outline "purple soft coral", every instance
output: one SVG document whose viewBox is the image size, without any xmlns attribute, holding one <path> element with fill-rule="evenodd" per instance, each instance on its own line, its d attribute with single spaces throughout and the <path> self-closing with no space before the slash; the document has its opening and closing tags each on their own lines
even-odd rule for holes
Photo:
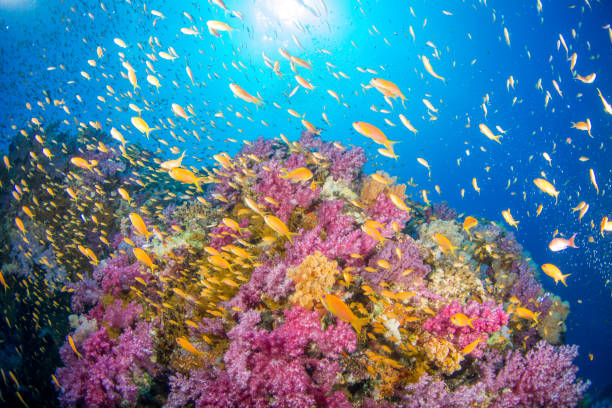
<svg viewBox="0 0 612 408">
<path fill-rule="evenodd" d="M 419 379 L 418 383 L 410 384 L 405 388 L 405 392 L 402 398 L 404 403 L 403 408 L 421 408 L 425 407 L 438 408 L 460 408 L 474 406 L 481 406 L 485 401 L 485 397 L 483 392 L 485 387 L 482 383 L 478 383 L 472 386 L 462 386 L 451 392 L 443 381 L 438 379 L 433 378 L 425 372 Z"/>
<path fill-rule="evenodd" d="M 101 287 L 104 294 L 110 294 L 114 296 L 119 296 L 122 291 L 128 291 L 135 281 L 136 277 L 146 278 L 141 272 L 141 264 L 137 263 L 130 263 L 127 254 L 120 255 L 108 259 L 104 265 L 100 265 L 94 270 L 93 275 L 94 279 L 101 282 Z"/>
<path fill-rule="evenodd" d="M 307 148 L 315 150 L 326 158 L 330 163 L 329 171 L 331 176 L 336 180 L 341 179 L 352 182 L 357 178 L 367 160 L 364 149 L 360 147 L 354 147 L 347 150 L 339 148 L 331 142 L 323 142 L 317 134 L 310 132 L 304 131 L 299 141 L 301 145 Z"/>
<path fill-rule="evenodd" d="M 571 363 L 578 353 L 576 346 L 567 346 L 555 347 L 542 341 L 523 356 L 520 351 L 509 351 L 504 358 L 497 352 L 489 352 L 479 365 L 484 384 L 486 384 L 487 391 L 495 397 L 490 406 L 494 408 L 517 407 L 533 407 L 564 408 L 575 407 L 580 400 L 583 392 L 588 388 L 590 382 L 584 382 L 576 379 L 577 367 Z"/>
<path fill-rule="evenodd" d="M 424 263 L 417 243 L 411 237 L 406 237 L 399 241 L 386 241 L 384 247 L 369 259 L 369 266 L 377 269 L 375 273 L 362 271 L 362 276 L 372 284 L 377 285 L 384 281 L 393 283 L 399 285 L 404 289 L 423 285 L 423 279 L 430 271 L 430 267 Z M 391 267 L 387 269 L 382 268 L 377 264 L 381 260 L 387 261 Z"/>
</svg>

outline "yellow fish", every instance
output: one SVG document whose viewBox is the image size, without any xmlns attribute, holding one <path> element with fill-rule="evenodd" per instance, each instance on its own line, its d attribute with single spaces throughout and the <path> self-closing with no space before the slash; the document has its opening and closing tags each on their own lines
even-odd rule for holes
<svg viewBox="0 0 612 408">
<path fill-rule="evenodd" d="M 159 129 L 157 127 L 153 128 L 150 128 L 146 122 L 140 117 L 139 116 L 137 117 L 132 117 L 131 120 L 132 125 L 141 132 L 146 134 L 147 140 L 151 131 Z"/>
<path fill-rule="evenodd" d="M 466 315 L 462 313 L 458 313 L 453 315 L 450 319 L 452 323 L 456 326 L 461 327 L 469 326 L 470 328 L 474 329 L 472 322 L 476 319 L 479 317 L 476 317 L 469 319 Z"/>
<path fill-rule="evenodd" d="M 591 124 L 590 119 L 587 118 L 586 122 L 581 121 L 579 122 L 572 123 L 572 128 L 575 128 L 579 130 L 586 131 L 588 131 L 587 132 L 591 138 L 592 136 L 591 131 L 592 127 Z"/>
<path fill-rule="evenodd" d="M 406 98 L 395 83 L 384 79 L 379 78 L 375 78 L 370 81 L 371 85 L 380 92 L 386 97 L 394 98 L 395 100 L 398 96 L 401 100 L 404 107 L 404 102 Z"/>
<path fill-rule="evenodd" d="M 514 313 L 518 316 L 525 319 L 530 319 L 534 321 L 534 325 L 538 323 L 538 318 L 540 314 L 540 312 L 535 313 L 529 309 L 522 307 L 517 307 L 514 309 Z"/>
<path fill-rule="evenodd" d="M 515 227 L 518 231 L 518 225 L 519 221 L 514 220 L 514 219 L 510 212 L 510 209 L 509 209 L 502 211 L 502 213 L 503 217 L 509 225 Z"/>
<path fill-rule="evenodd" d="M 501 133 L 500 135 L 494 135 L 492 131 L 484 124 L 479 124 L 479 128 L 481 133 L 491 140 L 495 141 L 500 144 L 501 144 L 500 140 L 498 140 L 502 137 Z"/>
<path fill-rule="evenodd" d="M 93 167 L 94 167 L 99 163 L 95 160 L 88 161 L 80 157 L 74 157 L 70 160 L 73 165 L 74 165 L 80 168 L 86 169 L 92 172 L 93 172 Z"/>
<path fill-rule="evenodd" d="M 264 217 L 265 223 L 277 233 L 282 236 L 285 236 L 290 242 L 293 245 L 291 238 L 292 235 L 298 235 L 300 234 L 290 232 L 285 224 L 278 218 L 272 215 L 265 215 Z"/>
<path fill-rule="evenodd" d="M 165 161 L 160 164 L 160 167 L 165 170 L 170 170 L 174 168 L 180 167 L 185 154 L 185 152 L 183 152 L 181 156 L 179 158 Z"/>
<path fill-rule="evenodd" d="M 338 297 L 332 294 L 321 294 L 321 301 L 324 307 L 331 313 L 345 322 L 351 324 L 357 333 L 360 333 L 362 327 L 369 322 L 369 318 L 358 318 L 346 304 Z"/>
<path fill-rule="evenodd" d="M 556 205 L 558 199 L 559 191 L 556 190 L 553 184 L 546 180 L 541 178 L 538 178 L 534 179 L 534 184 L 543 192 L 550 195 L 555 197 L 555 203 Z"/>
<path fill-rule="evenodd" d="M 478 225 L 478 221 L 473 217 L 471 216 L 467 216 L 464 220 L 463 224 L 463 228 L 469 235 L 469 230 L 474 227 Z"/>
<path fill-rule="evenodd" d="M 427 57 L 423 55 L 421 58 L 424 66 L 428 73 L 430 73 L 432 76 L 445 82 L 445 78 L 435 73 Z"/>
<path fill-rule="evenodd" d="M 139 248 L 133 248 L 133 252 L 138 261 L 146 265 L 152 269 L 156 266 L 153 262 L 149 256 L 143 249 Z"/>
<path fill-rule="evenodd" d="M 567 274 L 563 275 L 559 268 L 556 266 L 552 264 L 546 263 L 548 264 L 543 264 L 541 267 L 544 273 L 554 279 L 556 285 L 560 280 L 567 288 L 567 285 L 565 281 L 566 278 L 572 274 Z"/>
<path fill-rule="evenodd" d="M 482 340 L 483 339 L 479 338 L 478 339 L 474 341 L 465 347 L 461 352 L 464 355 L 470 354 Z"/>
<path fill-rule="evenodd" d="M 5 290 L 8 289 L 8 286 L 5 280 L 1 270 L 0 271 L 0 282 L 3 286 Z"/>
<path fill-rule="evenodd" d="M 25 235 L 26 232 L 25 227 L 22 220 L 18 217 L 15 217 L 15 223 L 19 230 Z"/>
<path fill-rule="evenodd" d="M 74 341 L 70 334 L 68 337 L 69 343 L 74 352 L 76 353 L 79 358 L 83 357 L 82 356 L 80 352 L 79 353 L 74 342 Z"/>
<path fill-rule="evenodd" d="M 208 179 L 208 176 L 198 177 L 191 171 L 187 169 L 180 167 L 177 167 L 170 169 L 169 174 L 172 178 L 180 182 L 188 184 L 195 184 L 198 191 L 202 192 L 203 191 L 200 185 L 201 182 Z"/>
<path fill-rule="evenodd" d="M 204 354 L 204 353 L 196 349 L 187 339 L 183 337 L 180 337 L 176 339 L 177 343 L 184 349 L 189 352 L 196 355 L 200 355 Z"/>
<path fill-rule="evenodd" d="M 257 105 L 262 104 L 264 103 L 259 99 L 258 98 L 251 95 L 238 85 L 232 82 L 229 86 L 231 90 L 234 94 L 237 97 L 247 102 L 251 102 Z"/>
<path fill-rule="evenodd" d="M 153 233 L 149 232 L 144 221 L 139 214 L 133 212 L 128 215 L 132 224 L 135 228 L 139 234 L 145 236 L 145 238 L 147 238 L 151 235 L 153 235 Z"/>
<path fill-rule="evenodd" d="M 399 209 L 407 212 L 410 213 L 410 209 L 406 204 L 400 197 L 393 193 L 389 193 L 388 196 L 394 205 Z"/>
<path fill-rule="evenodd" d="M 118 188 L 118 190 L 117 190 L 120 196 L 124 199 L 128 201 L 128 204 L 131 204 L 131 198 L 128 192 L 123 188 Z"/>
<path fill-rule="evenodd" d="M 381 233 L 375 228 L 370 225 L 364 224 L 361 228 L 365 233 L 375 240 L 379 242 L 383 242 L 387 239 L 383 237 L 382 237 Z"/>
<path fill-rule="evenodd" d="M 449 239 L 445 236 L 439 233 L 435 233 L 434 232 L 433 237 L 440 246 L 444 252 L 449 251 L 454 255 L 454 250 L 458 248 L 458 247 L 453 246 Z"/>
<path fill-rule="evenodd" d="M 282 178 L 289 178 L 291 181 L 302 182 L 310 180 L 313 176 L 313 173 L 308 169 L 303 167 L 294 170 L 290 172 L 286 172 L 286 174 L 279 176 Z"/>
<path fill-rule="evenodd" d="M 364 136 L 368 137 L 376 143 L 385 146 L 389 151 L 393 151 L 392 145 L 399 142 L 393 141 L 389 141 L 383 132 L 375 126 L 365 122 L 354 122 L 353 127 L 356 131 Z"/>
</svg>

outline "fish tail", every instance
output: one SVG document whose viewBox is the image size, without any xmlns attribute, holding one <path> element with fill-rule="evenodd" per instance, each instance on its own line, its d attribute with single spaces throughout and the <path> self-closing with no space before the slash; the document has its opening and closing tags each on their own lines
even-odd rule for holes
<svg viewBox="0 0 612 408">
<path fill-rule="evenodd" d="M 363 318 L 359 319 L 356 319 L 352 321 L 351 320 L 351 324 L 355 330 L 359 335 L 360 332 L 362 327 L 368 323 L 369 323 L 369 318 Z"/>
<path fill-rule="evenodd" d="M 208 176 L 206 176 L 202 177 L 196 178 L 195 184 L 198 192 L 203 192 L 203 188 L 202 190 L 200 183 Z"/>
<path fill-rule="evenodd" d="M 569 240 L 569 246 L 573 247 L 574 248 L 578 248 L 575 244 L 575 238 L 577 234 L 578 233 L 574 233 L 572 237 Z"/>
<path fill-rule="evenodd" d="M 291 236 L 300 235 L 299 233 L 289 232 L 287 235 L 287 237 L 289 241 L 292 245 L 294 245 L 292 241 Z"/>
<path fill-rule="evenodd" d="M 565 279 L 571 275 L 572 274 L 567 274 L 565 275 L 561 275 L 561 279 L 560 279 L 563 284 L 567 287 L 567 285 L 565 281 Z"/>
</svg>

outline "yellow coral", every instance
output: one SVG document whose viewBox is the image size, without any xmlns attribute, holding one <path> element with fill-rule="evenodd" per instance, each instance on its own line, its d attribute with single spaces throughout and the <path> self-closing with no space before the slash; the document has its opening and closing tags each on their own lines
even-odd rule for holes
<svg viewBox="0 0 612 408">
<path fill-rule="evenodd" d="M 403 199 L 405 197 L 406 185 L 402 184 L 395 184 L 396 177 L 391 178 L 386 172 L 378 171 L 377 173 L 388 182 L 388 187 L 378 181 L 374 180 L 371 175 L 365 180 L 360 194 L 360 199 L 362 203 L 368 206 L 373 204 L 380 193 L 384 191 L 388 193 L 392 193 Z"/>
<path fill-rule="evenodd" d="M 552 344 L 562 344 L 562 335 L 566 330 L 566 326 L 564 322 L 569 312 L 569 303 L 561 301 L 561 300 L 558 296 L 552 295 L 552 304 L 550 310 L 547 315 L 540 319 L 537 329 L 538 333 L 543 339 Z"/>
<path fill-rule="evenodd" d="M 451 374 L 461 368 L 460 363 L 464 359 L 461 353 L 455 349 L 454 345 L 446 340 L 431 336 L 423 345 L 427 358 L 436 366 L 442 370 L 446 374 Z"/>
<path fill-rule="evenodd" d="M 306 257 L 301 264 L 287 270 L 287 277 L 291 279 L 295 282 L 295 291 L 290 298 L 291 302 L 306 308 L 312 308 L 321 295 L 327 292 L 333 285 L 339 272 L 337 261 L 329 261 L 321 252 L 317 251 L 315 253 Z"/>
</svg>

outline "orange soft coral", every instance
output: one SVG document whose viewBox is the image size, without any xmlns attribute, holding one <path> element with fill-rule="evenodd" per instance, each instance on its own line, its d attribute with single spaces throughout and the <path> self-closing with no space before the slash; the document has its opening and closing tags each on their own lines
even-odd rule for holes
<svg viewBox="0 0 612 408">
<path fill-rule="evenodd" d="M 315 253 L 306 257 L 301 264 L 287 269 L 287 277 L 291 279 L 295 282 L 295 291 L 290 298 L 291 302 L 306 308 L 312 308 L 321 295 L 328 291 L 333 285 L 339 272 L 337 261 L 329 261 L 320 251 L 315 251 Z"/>
</svg>

